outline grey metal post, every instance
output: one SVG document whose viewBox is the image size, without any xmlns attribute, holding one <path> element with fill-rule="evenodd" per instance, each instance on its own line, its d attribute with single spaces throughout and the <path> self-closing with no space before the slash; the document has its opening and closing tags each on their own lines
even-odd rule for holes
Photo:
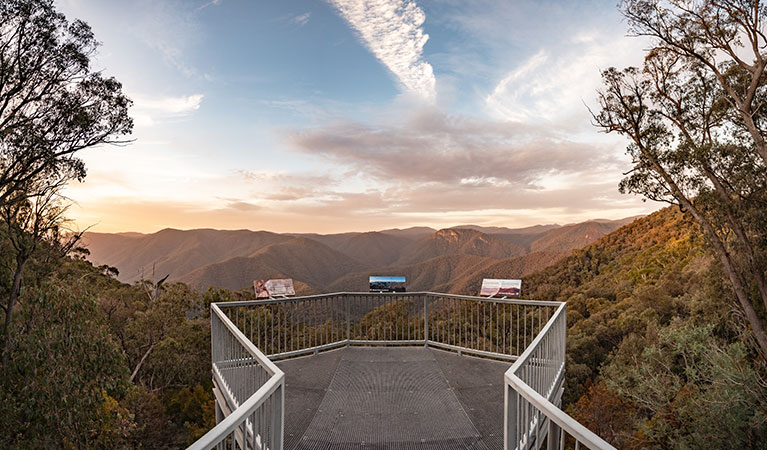
<svg viewBox="0 0 767 450">
<path fill-rule="evenodd" d="M 560 438 L 560 428 L 551 420 L 549 420 L 549 424 L 547 442 L 547 450 L 559 450 L 560 446 L 559 442 Z"/>
<path fill-rule="evenodd" d="M 350 344 L 351 337 L 350 330 L 350 323 L 351 319 L 350 314 L 350 302 L 351 300 L 349 295 L 347 294 L 345 297 L 346 320 L 346 340 L 347 338 L 346 346 L 348 347 Z"/>
<path fill-rule="evenodd" d="M 218 399 L 216 399 L 215 402 L 215 406 L 216 424 L 220 423 L 225 417 L 224 416 L 223 412 L 219 403 Z"/>
<path fill-rule="evenodd" d="M 515 450 L 519 441 L 517 434 L 517 417 L 518 393 L 505 381 L 505 395 L 504 424 L 505 428 L 504 439 L 504 450 Z"/>
<path fill-rule="evenodd" d="M 215 324 L 216 316 L 212 310 L 212 305 L 211 308 L 210 314 L 211 328 L 211 376 L 213 380 L 213 368 L 215 364 L 215 360 L 217 355 L 216 349 L 216 345 L 221 337 L 218 334 L 218 330 Z M 222 410 L 216 397 L 215 404 L 215 408 L 216 424 L 220 423 L 224 419 L 224 415 Z M 213 385 L 215 390 L 215 378 Z M 215 391 L 214 396 L 215 398 Z"/>
<path fill-rule="evenodd" d="M 429 336 L 429 324 L 428 301 L 428 295 L 424 295 L 424 346 L 428 346 Z"/>
<path fill-rule="evenodd" d="M 285 389 L 284 378 L 283 381 L 279 388 L 279 392 L 278 413 L 274 415 L 279 426 L 276 436 L 275 450 L 283 450 L 283 439 L 285 427 Z"/>
</svg>

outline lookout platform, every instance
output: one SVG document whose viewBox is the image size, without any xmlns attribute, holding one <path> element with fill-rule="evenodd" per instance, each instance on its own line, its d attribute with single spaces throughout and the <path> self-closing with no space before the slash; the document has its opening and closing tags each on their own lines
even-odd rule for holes
<svg viewBox="0 0 767 450">
<path fill-rule="evenodd" d="M 426 347 L 348 347 L 304 357 L 277 362 L 277 366 L 285 372 L 285 423 L 284 442 L 286 450 L 340 449 L 344 450 L 381 449 L 484 449 L 503 449 L 503 395 L 504 375 L 511 363 L 478 358 Z"/>
</svg>

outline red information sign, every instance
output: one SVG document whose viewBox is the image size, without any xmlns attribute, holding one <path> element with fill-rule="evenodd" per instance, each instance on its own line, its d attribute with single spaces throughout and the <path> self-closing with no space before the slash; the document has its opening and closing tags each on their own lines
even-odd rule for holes
<svg viewBox="0 0 767 450">
<path fill-rule="evenodd" d="M 254 280 L 254 287 L 257 298 L 284 297 L 287 296 L 294 296 L 295 292 L 292 279 L 271 279 L 269 280 Z"/>
<path fill-rule="evenodd" d="M 522 282 L 521 280 L 505 279 L 483 279 L 481 290 L 479 294 L 481 296 L 487 296 L 491 297 L 495 296 L 502 297 L 520 297 L 521 293 L 521 286 Z"/>
</svg>

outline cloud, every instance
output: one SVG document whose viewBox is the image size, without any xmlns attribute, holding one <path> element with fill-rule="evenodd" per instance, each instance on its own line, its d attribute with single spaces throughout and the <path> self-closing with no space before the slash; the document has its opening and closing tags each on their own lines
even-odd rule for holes
<svg viewBox="0 0 767 450">
<path fill-rule="evenodd" d="M 617 184 L 627 164 L 619 155 L 619 145 L 593 138 L 582 141 L 549 126 L 446 114 L 435 108 L 425 108 L 398 120 L 371 124 L 352 121 L 338 122 L 287 133 L 286 140 L 299 152 L 317 157 L 324 163 L 337 168 L 335 186 L 320 182 L 291 186 L 269 196 L 267 200 L 288 202 L 296 210 L 320 223 L 342 217 L 344 222 L 362 216 L 370 223 L 443 226 L 465 223 L 523 226 L 546 222 L 571 223 L 596 217 L 617 218 L 650 212 L 658 206 L 642 203 L 638 197 L 618 194 Z M 516 72 L 521 76 L 537 66 L 534 62 Z"/>
<path fill-rule="evenodd" d="M 221 4 L 223 0 L 211 0 L 198 7 L 197 10 L 198 11 L 202 10 L 211 6 L 217 6 Z"/>
<path fill-rule="evenodd" d="M 333 228 L 336 232 L 354 230 L 363 231 L 393 227 L 404 227 L 422 225 L 437 227 L 449 227 L 460 223 L 491 224 L 509 226 L 527 226 L 546 222 L 573 223 L 600 217 L 616 219 L 650 212 L 659 206 L 640 202 L 636 198 L 619 194 L 613 182 L 596 179 L 586 179 L 582 183 L 563 189 L 554 189 L 543 192 L 526 190 L 512 190 L 496 186 L 480 186 L 474 189 L 466 189 L 461 186 L 447 186 L 439 183 L 403 184 L 357 192 L 329 189 L 321 200 L 296 204 L 292 206 L 285 205 L 279 210 L 269 210 L 270 215 L 292 215 L 295 222 L 327 225 L 337 222 Z M 338 224 L 344 224 L 345 228 L 339 228 Z"/>
<path fill-rule="evenodd" d="M 135 101 L 130 113 L 138 125 L 151 126 L 160 121 L 187 116 L 200 108 L 201 103 L 203 99 L 203 94 L 197 94 L 185 96 L 156 98 L 140 94 L 130 96 Z"/>
<path fill-rule="evenodd" d="M 401 124 L 369 125 L 356 122 L 345 122 L 291 133 L 287 136 L 288 142 L 301 152 L 311 154 L 383 181 L 392 180 L 414 183 L 434 182 L 471 187 L 483 184 L 534 188 L 550 174 L 598 170 L 602 168 L 614 168 L 617 164 L 614 154 L 600 145 L 573 141 L 552 131 L 514 123 L 474 119 L 461 116 L 453 116 L 432 109 L 412 115 Z"/>
<path fill-rule="evenodd" d="M 622 67 L 641 63 L 647 41 L 643 38 L 631 39 L 625 37 L 625 24 L 620 21 L 615 11 L 609 10 L 598 11 L 593 14 L 577 10 L 577 3 L 556 9 L 551 12 L 552 19 L 543 24 L 538 21 L 534 23 L 545 28 L 531 35 L 519 34 L 530 31 L 526 26 L 516 27 L 497 23 L 491 17 L 477 18 L 465 25 L 475 28 L 481 24 L 489 27 L 513 29 L 511 39 L 522 48 L 531 50 L 521 58 L 507 58 L 515 64 L 504 68 L 490 92 L 485 98 L 485 105 L 493 116 L 509 120 L 526 121 L 547 121 L 551 123 L 576 123 L 582 127 L 589 127 L 589 115 L 583 103 L 592 103 L 601 84 L 600 71 L 612 66 Z M 527 4 L 520 6 L 529 10 L 527 14 L 545 6 Z"/>
<path fill-rule="evenodd" d="M 189 52 L 203 42 L 203 34 L 201 29 L 199 9 L 190 8 L 188 2 L 180 0 L 169 0 L 160 2 L 149 0 L 140 0 L 134 8 L 136 16 L 129 26 L 132 34 L 137 41 L 158 52 L 162 57 L 166 64 L 176 69 L 188 78 L 199 78 L 203 77 L 190 62 Z M 216 5 L 221 2 L 213 1 L 203 7 Z"/>
<path fill-rule="evenodd" d="M 541 50 L 530 56 L 517 67 L 512 70 L 496 84 L 491 94 L 486 97 L 485 102 L 488 108 L 496 117 L 521 121 L 542 120 L 555 121 L 577 116 L 587 123 L 587 113 L 583 103 L 591 101 L 596 96 L 595 92 L 601 85 L 600 70 L 613 65 L 621 66 L 628 65 L 632 62 L 626 55 L 636 55 L 640 53 L 632 50 L 638 42 L 625 39 L 596 38 L 592 35 L 580 34 L 554 48 Z"/>
<path fill-rule="evenodd" d="M 516 82 L 522 80 L 529 83 L 530 74 L 533 73 L 546 63 L 548 59 L 548 55 L 545 50 L 541 50 L 531 57 L 519 67 L 512 71 L 495 86 L 493 93 L 486 98 L 487 105 L 501 115 L 509 120 L 515 120 L 519 121 L 527 119 L 531 113 L 517 103 L 521 94 Z"/>
<path fill-rule="evenodd" d="M 425 13 L 411 0 L 329 0 L 349 23 L 359 34 L 362 41 L 375 56 L 394 74 L 407 91 L 415 94 L 428 101 L 433 101 L 436 96 L 436 82 L 432 66 L 421 59 L 424 46 L 429 37 L 421 28 L 425 20 Z"/>
<path fill-rule="evenodd" d="M 252 203 L 241 201 L 231 201 L 227 203 L 226 208 L 232 209 L 240 211 L 255 211 L 261 209 L 260 206 Z"/>
<path fill-rule="evenodd" d="M 296 16 L 291 19 L 291 22 L 298 25 L 298 26 L 302 26 L 306 25 L 309 21 L 311 14 L 311 12 L 306 12 L 306 13 L 299 15 Z"/>
<path fill-rule="evenodd" d="M 236 174 L 258 190 L 253 193 L 254 197 L 264 200 L 281 202 L 288 201 L 313 201 L 321 199 L 329 195 L 331 189 L 337 187 L 339 183 L 337 177 L 330 174 L 293 172 L 237 171 Z"/>
</svg>

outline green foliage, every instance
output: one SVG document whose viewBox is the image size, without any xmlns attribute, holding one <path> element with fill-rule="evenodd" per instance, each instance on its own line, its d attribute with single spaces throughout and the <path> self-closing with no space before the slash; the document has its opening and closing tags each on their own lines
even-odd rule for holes
<svg viewBox="0 0 767 450">
<path fill-rule="evenodd" d="M 168 414 L 172 416 L 176 422 L 183 424 L 188 434 L 187 445 L 192 443 L 216 425 L 215 422 L 215 406 L 213 397 L 211 393 L 211 386 L 198 384 L 193 387 L 186 387 L 168 396 L 167 407 Z"/>
<path fill-rule="evenodd" d="M 0 428 L 4 447 L 24 446 L 34 448 L 72 447 L 77 448 L 109 448 L 127 434 L 131 424 L 127 412 L 114 404 L 114 398 L 124 395 L 129 387 L 124 357 L 97 313 L 97 302 L 84 284 L 53 278 L 40 286 L 27 289 L 23 295 L 18 317 L 13 326 L 18 337 L 11 351 L 10 363 L 0 382 Z"/>
<path fill-rule="evenodd" d="M 630 401 L 637 416 L 638 429 L 630 436 L 623 436 L 623 445 L 638 448 L 709 448 L 726 449 L 758 448 L 767 438 L 767 386 L 752 365 L 750 353 L 743 342 L 724 343 L 714 336 L 715 324 L 698 326 L 675 319 L 673 324 L 659 331 L 656 338 L 646 337 L 642 346 L 633 345 L 621 351 L 602 371 L 608 387 L 622 397 Z"/>
<path fill-rule="evenodd" d="M 678 205 L 697 223 L 719 261 L 735 295 L 744 325 L 749 327 L 763 357 L 767 357 L 767 223 L 767 143 L 764 126 L 767 116 L 763 103 L 767 90 L 764 25 L 767 20 L 767 9 L 759 2 L 744 1 L 728 2 L 665 2 L 657 0 L 625 0 L 618 5 L 632 32 L 651 38 L 642 67 L 610 68 L 602 72 L 604 88 L 598 92 L 599 112 L 593 114 L 594 123 L 606 133 L 614 132 L 626 137 L 633 166 L 619 186 L 621 191 L 643 195 L 647 199 Z M 653 276 L 653 270 L 663 269 L 663 260 L 636 275 Z"/>
<path fill-rule="evenodd" d="M 0 382 L 0 428 L 9 431 L 0 437 L 0 446 L 4 448 L 183 448 L 210 428 L 215 418 L 210 377 L 210 344 L 209 313 L 200 295 L 182 284 L 173 284 L 152 290 L 147 283 L 124 285 L 113 279 L 109 272 L 78 259 L 63 258 L 41 249 L 25 274 L 25 282 L 12 323 L 13 339 L 7 373 Z M 186 394 L 185 408 L 175 407 Z"/>
<path fill-rule="evenodd" d="M 761 359 L 756 357 L 749 332 L 736 317 L 732 291 L 718 263 L 711 255 L 697 228 L 677 210 L 668 208 L 629 225 L 581 250 L 564 261 L 525 280 L 530 297 L 566 301 L 568 318 L 567 366 L 564 404 L 577 419 L 619 448 L 758 448 L 767 433 L 767 388 L 762 379 L 766 372 Z"/>
</svg>

